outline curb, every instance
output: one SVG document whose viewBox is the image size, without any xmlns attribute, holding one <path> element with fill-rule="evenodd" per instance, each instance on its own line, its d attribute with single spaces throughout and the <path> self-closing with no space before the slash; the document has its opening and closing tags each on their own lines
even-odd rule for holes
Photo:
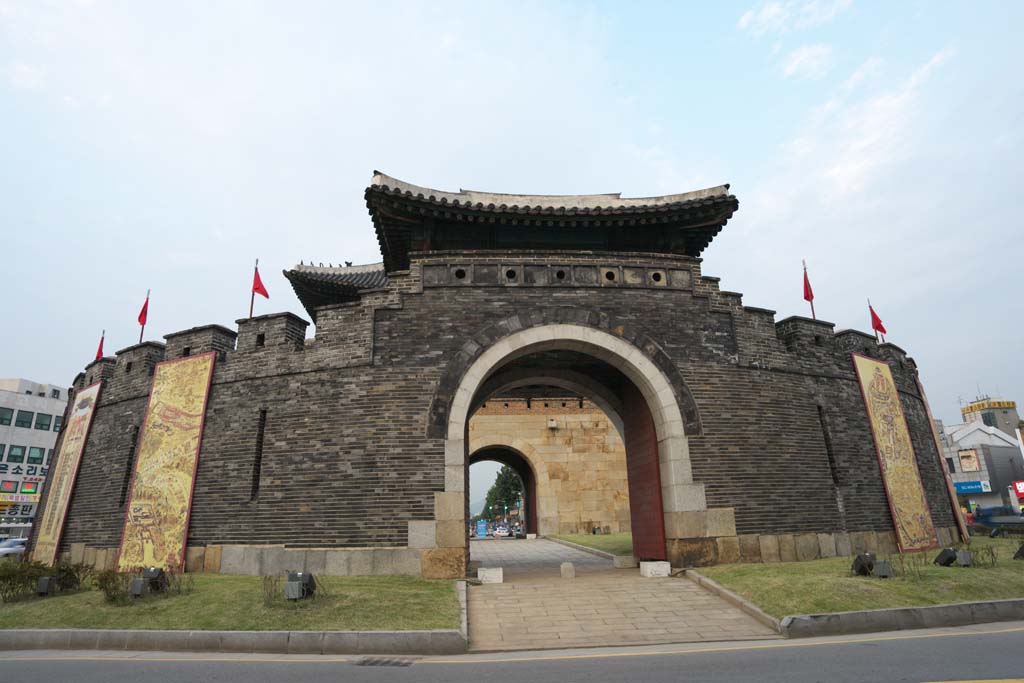
<svg viewBox="0 0 1024 683">
<path fill-rule="evenodd" d="M 784 632 L 782 623 L 762 610 L 754 604 L 731 590 L 727 589 L 711 579 L 691 569 L 682 570 L 686 578 L 738 608 L 759 622 L 786 637 L 791 637 Z"/>
<path fill-rule="evenodd" d="M 340 655 L 400 654 L 439 655 L 465 654 L 468 649 L 468 635 L 466 581 L 457 581 L 454 586 L 460 605 L 460 628 L 447 630 L 403 631 L 210 631 L 158 630 L 52 629 L 0 629 L 0 650 L 120 650 Z"/>
<path fill-rule="evenodd" d="M 467 639 L 459 630 L 413 631 L 210 631 L 142 630 L 52 629 L 19 629 L 15 630 L 0 630 L 0 650 L 78 650 L 82 649 L 115 650 L 218 652 L 297 654 L 422 654 L 426 655 L 461 654 L 467 652 Z"/>
<path fill-rule="evenodd" d="M 786 616 L 781 623 L 781 633 L 788 638 L 800 638 L 877 632 L 886 631 L 948 627 L 995 622 L 1024 620 L 1024 599 L 1009 599 L 1003 600 L 959 603 L 922 607 L 894 608 L 821 614 Z"/>
<path fill-rule="evenodd" d="M 614 560 L 617 556 L 609 552 L 600 550 L 557 538 L 548 536 L 543 536 L 544 539 L 581 551 L 611 560 Z"/>
</svg>

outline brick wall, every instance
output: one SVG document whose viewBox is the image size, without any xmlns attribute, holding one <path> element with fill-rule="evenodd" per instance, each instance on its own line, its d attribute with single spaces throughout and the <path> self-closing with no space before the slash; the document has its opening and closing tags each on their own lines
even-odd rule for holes
<svg viewBox="0 0 1024 683">
<path fill-rule="evenodd" d="M 443 429 L 451 393 L 450 379 L 467 361 L 466 346 L 488 343 L 517 327 L 545 320 L 575 321 L 617 334 L 652 356 L 670 379 L 684 412 L 694 479 L 706 485 L 708 508 L 734 508 L 737 534 L 893 530 L 868 424 L 849 353 L 855 351 L 888 361 L 896 377 L 935 523 L 953 526 L 941 473 L 915 384 L 916 366 L 899 348 L 856 332 L 833 333 L 831 325 L 794 318 L 776 324 L 771 311 L 744 307 L 740 295 L 721 291 L 717 279 L 701 276 L 699 259 L 641 254 L 506 254 L 459 252 L 414 255 L 410 270 L 393 274 L 388 288 L 367 294 L 360 303 L 324 308 L 314 338 L 299 344 L 300 324 L 289 318 L 241 324 L 237 344 L 232 330 L 210 325 L 167 336 L 166 350 L 150 343 L 88 366 L 76 381 L 79 388 L 101 378 L 107 381 L 74 491 L 62 549 L 73 543 L 116 546 L 124 516 L 120 493 L 131 461 L 133 435 L 141 424 L 151 378 L 148 370 L 163 351 L 168 358 L 213 349 L 220 352 L 212 383 L 189 532 L 189 545 L 258 543 L 351 548 L 408 545 L 408 522 L 433 520 L 434 494 L 445 490 Z M 267 411 L 260 472 L 255 472 L 257 427 L 261 410 Z M 511 282 L 502 275 L 510 267 L 526 274 Z M 455 280 L 456 269 L 469 270 L 469 279 Z M 256 333 L 265 335 L 263 346 L 255 346 Z"/>
</svg>

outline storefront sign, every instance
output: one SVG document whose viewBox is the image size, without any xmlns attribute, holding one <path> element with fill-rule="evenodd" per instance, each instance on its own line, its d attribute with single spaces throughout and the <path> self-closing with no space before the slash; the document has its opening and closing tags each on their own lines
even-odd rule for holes
<svg viewBox="0 0 1024 683">
<path fill-rule="evenodd" d="M 976 449 L 966 449 L 957 451 L 959 458 L 962 472 L 977 472 L 981 469 Z"/>
<path fill-rule="evenodd" d="M 1024 499 L 1024 481 L 1013 481 L 1013 487 L 1014 491 L 1019 499 Z"/>
<path fill-rule="evenodd" d="M 22 494 L 0 493 L 0 502 L 17 503 L 38 503 L 40 498 L 40 494 Z"/>
<path fill-rule="evenodd" d="M 981 481 L 957 482 L 955 484 L 956 492 L 961 494 L 974 493 L 984 493 L 991 492 L 991 483 L 987 480 Z"/>
</svg>

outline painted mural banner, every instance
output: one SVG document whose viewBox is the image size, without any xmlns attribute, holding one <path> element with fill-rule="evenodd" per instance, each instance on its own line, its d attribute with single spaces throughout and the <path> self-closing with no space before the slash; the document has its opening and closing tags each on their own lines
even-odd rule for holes
<svg viewBox="0 0 1024 683">
<path fill-rule="evenodd" d="M 48 499 L 38 524 L 32 559 L 50 565 L 55 563 L 70 500 L 101 389 L 101 383 L 97 382 L 83 389 L 75 395 L 73 405 L 63 430 L 61 445 L 54 463 L 51 468 Z"/>
<path fill-rule="evenodd" d="M 899 547 L 902 552 L 920 551 L 938 546 L 937 536 L 921 480 L 909 430 L 889 364 L 857 354 L 851 354 L 867 411 Z"/>
<path fill-rule="evenodd" d="M 183 569 L 187 531 L 208 395 L 216 353 L 210 353 L 161 362 L 156 367 L 147 410 L 139 440 L 117 565 L 121 571 L 144 567 Z"/>
</svg>

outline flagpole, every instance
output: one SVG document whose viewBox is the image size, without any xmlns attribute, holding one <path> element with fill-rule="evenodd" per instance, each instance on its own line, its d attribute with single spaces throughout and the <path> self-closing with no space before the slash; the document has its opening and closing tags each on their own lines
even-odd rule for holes
<svg viewBox="0 0 1024 683">
<path fill-rule="evenodd" d="M 253 312 L 255 292 L 255 287 L 251 287 L 251 295 L 250 304 L 249 319 L 253 318 Z M 258 257 L 255 261 L 254 270 L 254 280 L 255 282 L 255 277 L 258 270 Z"/>
<path fill-rule="evenodd" d="M 879 334 L 877 328 L 876 330 L 872 319 L 871 325 L 877 344 L 879 341 Z M 869 316 L 873 309 L 871 305 L 870 298 L 867 299 L 869 306 Z"/>
<path fill-rule="evenodd" d="M 145 322 L 143 322 L 141 326 L 139 338 L 139 343 L 141 344 L 143 340 L 144 331 L 145 327 Z M 150 296 L 150 289 L 147 289 L 147 293 L 145 302 L 147 311 L 147 321 L 148 319 L 148 303 Z"/>
</svg>

